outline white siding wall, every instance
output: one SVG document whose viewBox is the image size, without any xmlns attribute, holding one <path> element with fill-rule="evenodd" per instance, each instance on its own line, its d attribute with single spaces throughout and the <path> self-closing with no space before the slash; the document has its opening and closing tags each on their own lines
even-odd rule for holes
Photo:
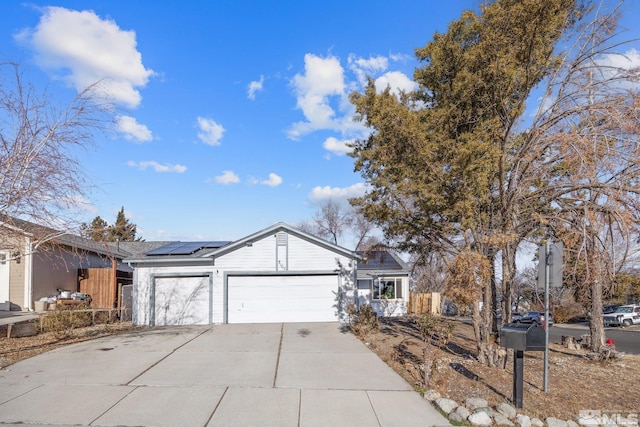
<svg viewBox="0 0 640 427">
<path fill-rule="evenodd" d="M 407 315 L 407 306 L 409 298 L 409 287 L 407 277 L 402 277 L 402 299 L 397 299 L 385 301 L 373 300 L 373 296 L 370 288 L 371 284 L 371 280 L 361 281 L 359 282 L 363 283 L 367 282 L 369 286 L 365 289 L 358 289 L 358 302 L 360 306 L 365 305 L 370 305 L 379 316 L 392 317 Z M 392 276 L 384 276 L 388 278 Z"/>
<path fill-rule="evenodd" d="M 252 242 L 251 246 L 245 246 L 216 258 L 212 267 L 201 266 L 182 266 L 160 267 L 137 266 L 134 279 L 136 285 L 134 295 L 134 305 L 136 309 L 134 316 L 134 323 L 141 325 L 149 324 L 151 279 L 151 274 L 171 274 L 212 272 L 213 276 L 212 305 L 212 315 L 213 323 L 224 323 L 224 281 L 225 273 L 244 272 L 248 273 L 282 272 L 283 274 L 295 272 L 334 272 L 339 274 L 342 287 L 341 305 L 346 308 L 348 302 L 353 301 L 354 292 L 353 273 L 355 263 L 348 258 L 316 244 L 292 235 L 288 235 L 288 270 L 276 269 L 276 239 L 274 234 Z"/>
</svg>

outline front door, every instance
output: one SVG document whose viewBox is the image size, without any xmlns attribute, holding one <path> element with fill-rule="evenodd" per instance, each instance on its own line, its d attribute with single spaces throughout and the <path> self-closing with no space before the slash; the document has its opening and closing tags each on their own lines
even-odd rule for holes
<svg viewBox="0 0 640 427">
<path fill-rule="evenodd" d="M 10 310 L 9 297 L 9 267 L 10 263 L 9 258 L 9 251 L 0 251 L 0 310 Z"/>
</svg>

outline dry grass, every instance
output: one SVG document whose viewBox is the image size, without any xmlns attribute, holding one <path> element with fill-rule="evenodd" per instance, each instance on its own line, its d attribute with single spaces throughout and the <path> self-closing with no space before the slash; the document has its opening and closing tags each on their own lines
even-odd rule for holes
<svg viewBox="0 0 640 427">
<path fill-rule="evenodd" d="M 532 417 L 545 418 L 550 416 L 565 419 L 575 419 L 581 410 L 591 409 L 637 413 L 640 409 L 640 394 L 637 390 L 637 381 L 640 376 L 640 355 L 626 355 L 620 360 L 597 362 L 586 359 L 584 352 L 572 351 L 556 344 L 551 344 L 550 349 L 548 393 L 543 392 L 543 352 L 525 352 L 524 408 L 522 412 Z M 421 380 L 420 363 L 422 359 L 422 344 L 412 322 L 400 318 L 383 322 L 380 331 L 361 337 L 366 344 L 418 390 L 435 389 L 443 396 L 462 402 L 468 397 L 482 397 L 494 406 L 502 401 L 511 403 L 513 386 L 512 359 L 507 364 L 506 369 L 486 367 L 474 359 L 474 344 L 471 326 L 452 319 L 443 319 L 442 322 L 453 322 L 456 326 L 453 338 L 444 349 L 435 350 L 435 360 L 429 386 L 425 387 Z"/>
</svg>

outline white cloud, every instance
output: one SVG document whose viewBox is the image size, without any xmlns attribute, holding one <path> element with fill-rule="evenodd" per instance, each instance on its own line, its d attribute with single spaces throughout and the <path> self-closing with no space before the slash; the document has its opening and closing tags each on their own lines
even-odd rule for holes
<svg viewBox="0 0 640 427">
<path fill-rule="evenodd" d="M 206 144 L 213 146 L 217 146 L 221 144 L 221 140 L 225 131 L 222 125 L 219 124 L 212 119 L 198 117 L 197 119 L 200 132 L 198 132 L 198 136 L 200 140 Z"/>
<path fill-rule="evenodd" d="M 155 172 L 162 173 L 183 173 L 187 170 L 186 166 L 178 164 L 161 164 L 155 161 L 143 161 L 137 162 L 133 161 L 129 161 L 127 164 L 128 166 L 137 168 L 140 170 L 145 170 L 148 168 L 152 168 Z"/>
<path fill-rule="evenodd" d="M 97 214 L 98 210 L 93 203 L 81 195 L 73 195 L 66 201 L 69 205 L 73 206 L 80 211 L 91 214 Z"/>
<path fill-rule="evenodd" d="M 274 173 L 270 173 L 268 176 L 268 179 L 264 180 L 259 180 L 254 178 L 250 179 L 250 183 L 253 184 L 257 184 L 264 185 L 272 187 L 274 187 L 278 186 L 282 184 L 283 180 L 281 177 Z"/>
<path fill-rule="evenodd" d="M 405 62 L 413 60 L 413 57 L 409 55 L 401 53 L 391 53 L 389 56 L 390 59 L 395 62 Z"/>
<path fill-rule="evenodd" d="M 400 91 L 409 92 L 417 89 L 417 84 L 413 80 L 403 73 L 398 71 L 393 71 L 384 74 L 375 80 L 375 87 L 378 92 L 383 92 L 388 86 L 390 89 L 392 94 L 398 95 Z"/>
<path fill-rule="evenodd" d="M 339 140 L 334 137 L 329 137 L 324 141 L 323 146 L 326 150 L 334 154 L 339 156 L 344 155 L 352 151 L 352 147 L 346 145 L 354 142 L 354 139 Z"/>
<path fill-rule="evenodd" d="M 631 48 L 631 49 L 624 53 L 620 54 L 611 54 L 603 55 L 598 58 L 597 62 L 601 65 L 624 69 L 628 70 L 640 67 L 640 53 L 635 48 Z"/>
<path fill-rule="evenodd" d="M 320 186 L 314 187 L 309 195 L 309 199 L 314 202 L 330 199 L 337 200 L 344 200 L 355 197 L 360 197 L 364 195 L 368 188 L 366 184 L 362 183 L 358 183 L 348 187 L 334 187 L 326 186 L 322 187 Z"/>
<path fill-rule="evenodd" d="M 595 80 L 600 79 L 601 81 L 614 80 L 610 87 L 624 90 L 633 89 L 637 89 L 639 85 L 635 79 L 628 78 L 628 72 L 633 72 L 640 67 L 640 52 L 634 48 L 632 48 L 623 53 L 612 53 L 599 56 L 596 60 L 597 65 L 600 67 L 598 72 L 593 76 Z"/>
<path fill-rule="evenodd" d="M 138 123 L 134 117 L 128 116 L 116 116 L 116 126 L 118 130 L 124 134 L 125 139 L 130 140 L 134 140 L 138 142 L 147 142 L 153 139 L 152 133 L 145 125 Z"/>
<path fill-rule="evenodd" d="M 145 86 L 154 72 L 143 65 L 141 55 L 137 48 L 136 35 L 134 31 L 122 30 L 113 20 L 102 19 L 92 11 L 76 11 L 60 7 L 45 7 L 39 23 L 35 28 L 25 30 L 16 35 L 16 39 L 29 45 L 34 49 L 37 63 L 43 68 L 62 73 L 62 78 L 70 83 L 77 90 L 81 90 L 100 81 L 98 89 L 102 94 L 130 108 L 136 108 L 141 103 L 141 95 L 137 89 Z"/>
<path fill-rule="evenodd" d="M 259 81 L 252 81 L 248 86 L 248 98 L 252 100 L 255 99 L 255 93 L 263 90 L 264 77 L 262 74 Z"/>
<path fill-rule="evenodd" d="M 262 185 L 266 185 L 271 187 L 275 187 L 280 185 L 281 183 L 282 185 L 283 180 L 281 177 L 274 173 L 270 173 L 267 180 L 264 180 L 260 182 Z"/>
<path fill-rule="evenodd" d="M 295 75 L 291 83 L 295 90 L 297 98 L 297 106 L 303 113 L 307 121 L 294 123 L 288 133 L 290 138 L 296 139 L 304 135 L 320 129 L 343 130 L 351 121 L 352 115 L 348 115 L 348 120 L 344 120 L 345 116 L 336 119 L 336 112 L 330 102 L 333 97 L 338 99 L 339 107 L 349 107 L 344 76 L 344 70 L 338 58 L 331 56 L 325 58 L 312 54 L 305 54 L 305 73 Z"/>
<path fill-rule="evenodd" d="M 239 177 L 232 171 L 226 170 L 224 170 L 222 175 L 217 176 L 213 178 L 213 181 L 217 183 L 224 184 L 228 184 L 239 183 L 240 181 Z"/>
<path fill-rule="evenodd" d="M 367 77 L 373 77 L 373 75 L 385 70 L 388 68 L 388 58 L 381 56 L 371 57 L 368 59 L 356 57 L 355 55 L 349 55 L 348 61 L 350 69 L 355 73 L 359 83 L 362 86 L 366 85 Z"/>
</svg>

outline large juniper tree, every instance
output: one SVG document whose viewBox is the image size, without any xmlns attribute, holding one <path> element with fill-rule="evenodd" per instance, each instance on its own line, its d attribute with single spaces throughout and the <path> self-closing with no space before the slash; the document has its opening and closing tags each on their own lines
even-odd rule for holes
<svg viewBox="0 0 640 427">
<path fill-rule="evenodd" d="M 482 7 L 479 15 L 469 10 L 416 54 L 426 64 L 414 73 L 420 90 L 396 98 L 389 90 L 378 93 L 372 81 L 364 92 L 351 95 L 360 120 L 373 130 L 369 137 L 354 144 L 355 167 L 371 186 L 371 190 L 353 202 L 403 249 L 415 253 L 441 251 L 449 253 L 455 269 L 480 255 L 485 266 L 474 271 L 473 281 L 458 284 L 454 273 L 447 283 L 461 300 L 460 287 L 482 298 L 482 311 L 476 297 L 473 315 L 480 360 L 495 361 L 490 338 L 495 320 L 497 290 L 502 293 L 505 319 L 509 320 L 516 251 L 520 243 L 546 227 L 560 237 L 579 212 L 590 212 L 581 217 L 584 244 L 578 246 L 593 261 L 596 248 L 604 253 L 607 244 L 596 245 L 601 228 L 594 226 L 596 212 L 601 224 L 614 224 L 611 229 L 628 231 L 635 220 L 634 212 L 637 189 L 633 176 L 638 176 L 636 93 L 620 81 L 635 82 L 636 72 L 599 60 L 617 46 L 610 43 L 615 32 L 615 15 L 595 16 L 587 7 L 572 0 L 497 0 Z M 542 88 L 545 96 L 532 123 L 524 130 L 521 122 L 533 89 Z M 502 261 L 501 287 L 492 269 L 498 254 Z M 560 40 L 573 42 L 563 49 L 557 48 Z M 624 214 L 613 215 L 616 205 Z M 605 265 L 591 270 L 602 273 Z M 587 211 L 576 208 L 590 205 Z"/>
</svg>

